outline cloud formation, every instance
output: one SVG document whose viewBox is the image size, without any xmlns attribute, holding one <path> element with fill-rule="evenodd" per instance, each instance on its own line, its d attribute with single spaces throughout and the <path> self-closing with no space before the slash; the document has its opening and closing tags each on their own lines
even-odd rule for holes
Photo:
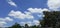
<svg viewBox="0 0 60 28">
<path fill-rule="evenodd" d="M 24 24 L 28 24 L 28 26 L 33 26 L 34 25 L 38 26 L 40 22 L 37 20 L 33 20 L 33 21 L 21 22 L 19 23 L 24 26 L 26 25 Z"/>
<path fill-rule="evenodd" d="M 13 6 L 17 7 L 16 3 L 11 0 L 7 0 L 8 4 L 12 5 Z"/>
<path fill-rule="evenodd" d="M 38 26 L 40 24 L 39 20 L 33 20 L 34 25 Z"/>
<path fill-rule="evenodd" d="M 4 17 L 6 18 L 0 18 L 0 21 L 12 21 L 14 20 L 9 17 Z"/>
<path fill-rule="evenodd" d="M 32 19 L 34 21 L 30 22 L 32 21 L 25 22 L 21 22 L 20 21 L 21 25 L 25 25 L 26 23 L 30 26 L 32 26 L 34 24 L 35 25 L 39 25 L 40 22 L 39 21 L 34 19 L 34 18 L 38 18 L 33 15 L 34 14 L 35 14 L 39 17 L 44 17 L 43 12 L 44 11 L 50 11 L 48 9 L 44 8 L 45 9 L 37 8 L 28 8 L 27 10 L 29 11 L 24 11 L 24 13 L 20 12 L 22 11 L 17 11 L 11 10 L 9 14 L 8 15 L 8 16 L 20 19 L 28 19 L 28 20 Z"/>
<path fill-rule="evenodd" d="M 47 4 L 50 10 L 53 11 L 51 10 L 55 11 L 59 11 L 60 9 L 59 10 L 60 6 L 60 0 L 48 0 Z"/>
<path fill-rule="evenodd" d="M 44 17 L 43 12 L 46 11 L 51 11 L 45 8 L 44 9 L 38 8 L 28 8 L 27 10 L 31 13 L 39 14 L 36 16 L 40 17 Z"/>
<path fill-rule="evenodd" d="M 9 17 L 4 17 L 6 18 L 0 18 L 0 27 L 4 27 L 6 26 L 3 26 L 7 24 L 7 20 L 9 23 L 9 21 L 13 21 L 14 20 Z"/>
<path fill-rule="evenodd" d="M 0 21 L 0 27 L 4 27 L 5 24 L 8 24 L 6 22 L 2 21 Z"/>
<path fill-rule="evenodd" d="M 16 11 L 12 10 L 8 15 L 14 17 L 14 18 L 25 19 L 25 18 L 29 19 L 33 19 L 34 17 L 30 14 L 28 14 L 28 12 L 23 13 L 20 11 Z"/>
<path fill-rule="evenodd" d="M 25 10 L 23 14 L 21 11 L 17 11 L 11 10 L 11 12 L 7 15 L 14 17 L 15 18 L 24 19 L 28 18 L 26 19 L 34 19 L 34 16 L 31 14 L 35 13 L 42 14 L 43 12 L 44 11 L 50 11 L 48 9 L 44 8 L 45 9 L 37 8 L 28 8 L 28 10 L 27 8 L 28 12 L 26 11 Z M 44 15 L 42 15 L 42 16 L 43 16 Z"/>
<path fill-rule="evenodd" d="M 28 8 L 27 10 L 32 13 L 43 13 L 43 11 L 50 11 L 48 9 L 44 8 L 45 9 L 37 8 Z"/>
</svg>

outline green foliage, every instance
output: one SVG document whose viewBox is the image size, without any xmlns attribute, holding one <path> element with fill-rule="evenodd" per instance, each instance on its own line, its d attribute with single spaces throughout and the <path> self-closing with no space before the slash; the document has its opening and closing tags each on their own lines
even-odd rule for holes
<svg viewBox="0 0 60 28">
<path fill-rule="evenodd" d="M 38 26 L 34 25 L 35 26 L 31 26 L 31 28 L 38 28 Z"/>
<path fill-rule="evenodd" d="M 29 28 L 28 24 L 25 24 L 25 28 Z"/>
<path fill-rule="evenodd" d="M 20 24 L 16 23 L 12 26 L 8 28 L 21 28 Z"/>
<path fill-rule="evenodd" d="M 43 20 L 41 22 L 42 27 L 51 27 L 55 28 L 58 21 L 60 24 L 60 11 L 55 11 L 49 12 L 45 11 L 43 12 L 45 16 L 44 18 L 43 16 Z"/>
</svg>

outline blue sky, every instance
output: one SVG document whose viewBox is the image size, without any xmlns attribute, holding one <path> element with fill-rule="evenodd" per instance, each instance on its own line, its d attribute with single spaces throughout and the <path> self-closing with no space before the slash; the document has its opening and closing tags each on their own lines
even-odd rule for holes
<svg viewBox="0 0 60 28">
<path fill-rule="evenodd" d="M 11 10 L 19 10 L 23 12 L 23 11 L 26 11 L 28 8 L 47 8 L 46 2 L 47 0 L 11 0 L 17 4 L 17 7 L 15 7 L 8 4 L 7 0 L 0 0 L 0 12 L 1 14 L 0 14 L 0 17 L 4 17 L 7 16 L 8 13 L 9 13 L 9 11 L 11 11 Z M 6 12 L 4 13 L 4 12 Z M 2 12 L 2 13 L 1 12 Z"/>
<path fill-rule="evenodd" d="M 60 0 L 0 0 L 0 24 L 3 24 L 1 25 L 0 26 L 11 26 L 12 25 L 16 22 L 22 25 L 24 25 L 26 22 L 29 26 L 34 25 L 39 25 L 40 22 L 38 20 L 40 19 L 41 21 L 42 17 L 44 17 L 43 13 L 41 12 L 46 11 L 58 11 L 60 9 L 58 9 L 60 6 L 60 1 L 59 3 Z"/>
</svg>

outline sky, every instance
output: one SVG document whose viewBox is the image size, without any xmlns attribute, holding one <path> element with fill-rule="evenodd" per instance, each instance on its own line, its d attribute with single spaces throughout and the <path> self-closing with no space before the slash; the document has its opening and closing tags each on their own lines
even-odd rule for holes
<svg viewBox="0 0 60 28">
<path fill-rule="evenodd" d="M 0 27 L 8 27 L 14 25 L 15 22 L 16 24 L 16 22 L 20 24 L 22 26 L 24 26 L 24 24 L 28 24 L 30 26 L 35 25 L 39 25 L 40 22 L 37 20 L 42 20 L 45 15 L 43 15 L 43 11 L 60 11 L 60 1 L 59 3 L 60 0 L 0 0 L 0 25 L 1 23 Z"/>
</svg>

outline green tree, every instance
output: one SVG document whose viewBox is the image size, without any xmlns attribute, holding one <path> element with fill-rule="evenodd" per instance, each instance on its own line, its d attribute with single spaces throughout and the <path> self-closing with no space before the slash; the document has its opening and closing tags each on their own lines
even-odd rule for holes
<svg viewBox="0 0 60 28">
<path fill-rule="evenodd" d="M 39 27 L 35 25 L 33 26 L 31 27 L 33 28 L 37 28 Z"/>
<path fill-rule="evenodd" d="M 58 25 L 60 22 L 60 11 L 53 11 L 51 12 L 45 11 L 43 12 L 45 16 L 44 18 L 43 16 L 43 20 L 41 22 L 42 27 L 51 27 L 55 28 L 55 27 L 57 23 L 58 22 L 59 22 Z"/>
<path fill-rule="evenodd" d="M 19 25 L 21 24 L 16 23 L 12 26 L 8 28 L 23 28 Z"/>
<path fill-rule="evenodd" d="M 25 28 L 29 28 L 28 24 L 25 24 Z"/>
</svg>

